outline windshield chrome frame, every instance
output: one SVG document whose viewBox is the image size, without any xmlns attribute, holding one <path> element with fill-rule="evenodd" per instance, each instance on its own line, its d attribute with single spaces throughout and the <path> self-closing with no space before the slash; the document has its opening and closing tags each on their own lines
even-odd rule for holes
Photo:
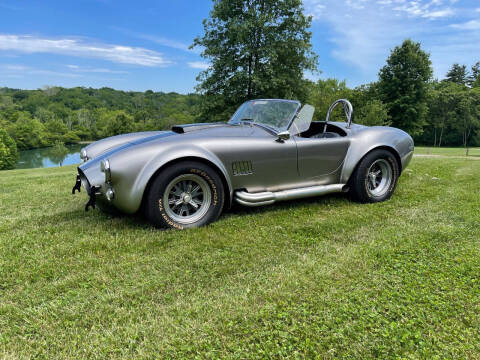
<svg viewBox="0 0 480 360">
<path fill-rule="evenodd" d="M 245 104 L 254 101 L 269 101 L 297 103 L 297 106 L 295 110 L 286 127 L 278 130 L 265 124 L 252 122 L 252 124 L 263 125 L 262 127 L 265 128 L 267 127 L 276 132 L 275 136 L 284 131 L 287 131 L 292 125 L 295 118 L 300 110 L 302 106 L 301 102 L 297 100 L 277 99 L 254 99 L 243 102 L 238 108 L 228 121 L 229 124 L 230 122 L 240 110 L 243 106 Z"/>
</svg>

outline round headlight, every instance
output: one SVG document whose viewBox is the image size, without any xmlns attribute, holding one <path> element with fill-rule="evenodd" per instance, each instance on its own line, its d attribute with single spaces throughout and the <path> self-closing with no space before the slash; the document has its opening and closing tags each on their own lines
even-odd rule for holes
<svg viewBox="0 0 480 360">
<path fill-rule="evenodd" d="M 83 161 L 87 161 L 88 160 L 87 153 L 85 148 L 82 148 L 80 152 L 80 157 Z"/>
<path fill-rule="evenodd" d="M 100 162 L 100 168 L 103 173 L 104 171 L 105 176 L 105 180 L 106 182 L 110 182 L 111 178 L 110 164 L 108 159 L 105 159 Z"/>
</svg>

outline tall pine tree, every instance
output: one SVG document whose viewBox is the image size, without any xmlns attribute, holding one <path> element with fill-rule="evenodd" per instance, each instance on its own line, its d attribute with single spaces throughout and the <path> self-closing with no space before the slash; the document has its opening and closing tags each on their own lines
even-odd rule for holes
<svg viewBox="0 0 480 360">
<path fill-rule="evenodd" d="M 452 82 L 456 83 L 457 84 L 465 86 L 469 81 L 469 76 L 466 65 L 461 65 L 457 63 L 456 62 L 448 72 L 447 72 L 445 81 Z"/>
<path fill-rule="evenodd" d="M 202 120 L 225 120 L 239 104 L 247 100 L 257 98 L 283 98 L 305 100 L 308 95 L 308 87 L 304 75 L 304 71 L 316 71 L 317 56 L 313 53 L 311 43 L 311 34 L 308 30 L 311 23 L 311 17 L 305 16 L 301 0 L 215 0 L 209 19 L 204 20 L 204 36 L 195 38 L 193 46 L 203 47 L 202 56 L 211 62 L 211 67 L 200 73 L 197 79 L 200 83 L 196 90 L 205 95 L 202 110 Z"/>
</svg>

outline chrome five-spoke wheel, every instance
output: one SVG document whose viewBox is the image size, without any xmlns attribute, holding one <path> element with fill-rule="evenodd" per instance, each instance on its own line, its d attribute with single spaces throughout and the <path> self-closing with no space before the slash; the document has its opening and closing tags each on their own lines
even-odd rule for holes
<svg viewBox="0 0 480 360">
<path fill-rule="evenodd" d="M 378 159 L 372 163 L 368 170 L 368 178 L 365 180 L 368 182 L 367 187 L 368 191 L 372 196 L 379 197 L 385 195 L 389 190 L 393 180 L 393 173 L 391 164 L 385 159 Z"/>
<path fill-rule="evenodd" d="M 355 201 L 366 203 L 373 203 L 388 200 L 392 195 L 395 189 L 400 171 L 399 167 L 399 163 L 393 153 L 384 149 L 375 149 L 366 155 L 360 162 L 349 180 L 350 190 L 350 194 Z"/>
<path fill-rule="evenodd" d="M 195 174 L 184 174 L 173 179 L 167 186 L 164 194 L 163 201 L 165 207 L 165 211 L 171 219 L 180 224 L 189 224 L 194 223 L 200 219 L 205 215 L 209 208 L 212 200 L 212 196 L 210 188 L 206 181 L 201 177 Z"/>
</svg>

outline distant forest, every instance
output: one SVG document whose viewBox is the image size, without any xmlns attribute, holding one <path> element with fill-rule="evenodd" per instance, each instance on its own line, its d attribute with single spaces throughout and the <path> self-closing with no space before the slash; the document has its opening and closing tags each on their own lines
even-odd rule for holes
<svg viewBox="0 0 480 360">
<path fill-rule="evenodd" d="M 78 87 L 69 89 L 57 87 L 47 87 L 37 90 L 20 90 L 5 88 L 0 88 L 0 126 L 6 130 L 16 143 L 19 150 L 51 146 L 57 142 L 72 143 L 98 139 L 109 136 L 136 131 L 167 129 L 176 123 L 190 123 L 198 120 L 195 115 L 198 111 L 199 95 L 184 95 L 149 91 L 143 92 L 127 92 L 107 88 L 95 89 Z"/>
</svg>

